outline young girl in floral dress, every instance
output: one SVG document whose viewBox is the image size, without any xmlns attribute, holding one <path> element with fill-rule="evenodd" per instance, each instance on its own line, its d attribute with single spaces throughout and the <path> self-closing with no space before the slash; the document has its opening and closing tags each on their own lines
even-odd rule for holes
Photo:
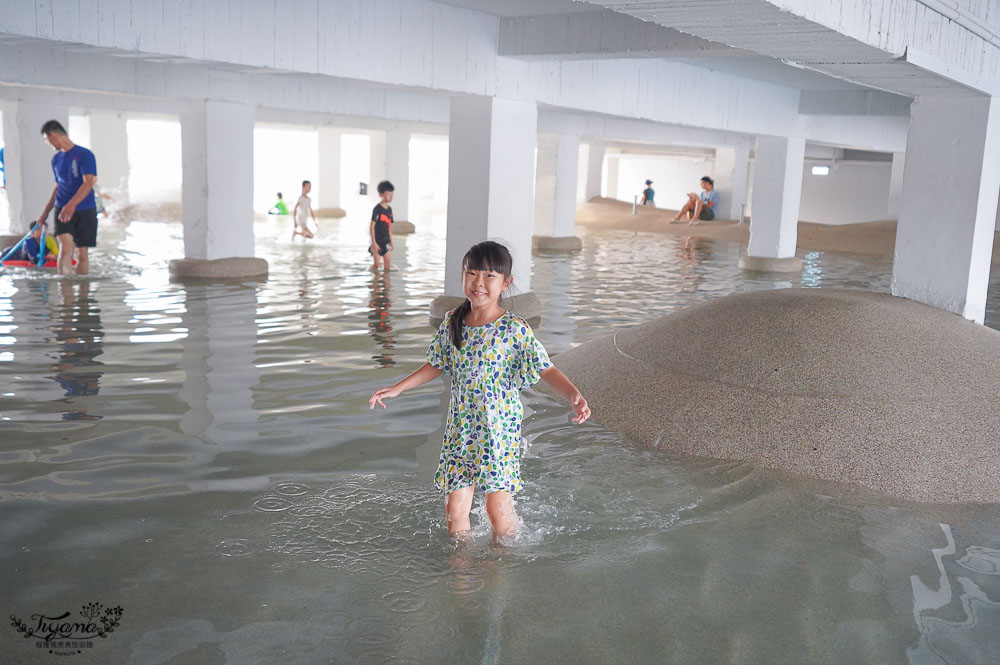
<svg viewBox="0 0 1000 665">
<path fill-rule="evenodd" d="M 519 463 L 523 409 L 519 396 L 521 390 L 542 380 L 568 399 L 577 415 L 572 420 L 580 424 L 592 415 L 586 401 L 565 375 L 550 363 L 547 353 L 526 322 L 501 308 L 499 296 L 512 286 L 512 258 L 506 247 L 490 240 L 473 246 L 464 256 L 462 264 L 464 303 L 446 315 L 426 353 L 426 363 L 396 384 L 376 390 L 370 398 L 370 408 L 404 392 L 446 373 L 451 376 L 451 393 L 443 447 L 434 483 L 445 495 L 448 533 L 460 536 L 470 529 L 470 512 L 476 487 L 486 493 L 486 508 L 496 537 L 501 538 L 516 529 L 517 522 L 510 496 L 522 488 Z"/>
</svg>

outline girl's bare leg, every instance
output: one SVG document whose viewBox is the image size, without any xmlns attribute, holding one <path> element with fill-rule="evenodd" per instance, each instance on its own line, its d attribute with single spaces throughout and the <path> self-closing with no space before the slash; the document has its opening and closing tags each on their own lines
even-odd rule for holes
<svg viewBox="0 0 1000 665">
<path fill-rule="evenodd" d="M 509 492 L 501 491 L 486 494 L 486 509 L 492 525 L 495 537 L 501 538 L 514 532 L 517 527 L 517 520 Z"/>
<path fill-rule="evenodd" d="M 471 529 L 470 516 L 474 492 L 474 487 L 469 486 L 455 490 L 447 495 L 445 502 L 447 527 L 450 535 L 457 536 L 466 533 Z"/>
<path fill-rule="evenodd" d="M 383 263 L 385 272 L 390 270 L 390 256 L 393 250 L 389 250 L 383 257 Z"/>
</svg>

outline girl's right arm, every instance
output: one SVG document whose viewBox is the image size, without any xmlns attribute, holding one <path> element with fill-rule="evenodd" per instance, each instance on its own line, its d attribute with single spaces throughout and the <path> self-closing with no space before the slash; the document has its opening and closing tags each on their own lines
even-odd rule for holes
<svg viewBox="0 0 1000 665">
<path fill-rule="evenodd" d="M 428 363 L 424 363 L 421 367 L 406 377 L 390 387 L 383 387 L 376 390 L 372 395 L 370 399 L 370 409 L 373 409 L 376 403 L 385 408 L 384 399 L 396 397 L 407 390 L 420 386 L 436 378 L 441 375 L 442 371 L 434 367 Z"/>
</svg>

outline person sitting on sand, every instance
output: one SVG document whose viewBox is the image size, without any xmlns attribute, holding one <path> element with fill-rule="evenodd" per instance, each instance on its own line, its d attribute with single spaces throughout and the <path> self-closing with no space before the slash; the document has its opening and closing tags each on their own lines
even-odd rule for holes
<svg viewBox="0 0 1000 665">
<path fill-rule="evenodd" d="M 714 180 L 707 175 L 702 177 L 700 183 L 703 190 L 700 195 L 693 193 L 688 193 L 688 200 L 670 223 L 677 222 L 687 219 L 691 225 L 698 224 L 702 221 L 709 221 L 715 219 L 715 208 L 719 201 L 719 195 L 714 189 Z"/>
</svg>

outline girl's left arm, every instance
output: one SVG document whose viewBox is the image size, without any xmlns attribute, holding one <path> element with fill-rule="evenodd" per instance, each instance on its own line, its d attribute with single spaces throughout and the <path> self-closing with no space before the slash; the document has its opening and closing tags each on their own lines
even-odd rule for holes
<svg viewBox="0 0 1000 665">
<path fill-rule="evenodd" d="M 541 378 L 550 386 L 565 397 L 571 404 L 577 415 L 572 421 L 579 424 L 587 420 L 592 414 L 587 402 L 576 387 L 561 370 L 553 365 L 541 372 Z"/>
</svg>

